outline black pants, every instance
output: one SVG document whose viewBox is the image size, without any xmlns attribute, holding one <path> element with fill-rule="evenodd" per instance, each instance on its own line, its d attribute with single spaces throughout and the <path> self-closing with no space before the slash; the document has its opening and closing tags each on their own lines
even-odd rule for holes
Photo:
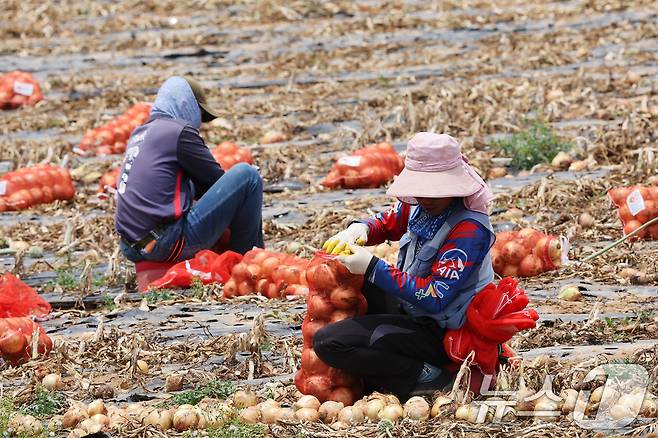
<svg viewBox="0 0 658 438">
<path fill-rule="evenodd" d="M 319 330 L 314 337 L 313 346 L 316 353 L 324 362 L 333 367 L 341 369 L 362 377 L 368 391 L 377 390 L 391 392 L 402 398 L 407 398 L 409 393 L 415 386 L 424 362 L 439 366 L 451 362 L 443 347 L 444 332 L 432 318 L 416 318 L 402 313 L 397 299 L 367 282 L 363 292 L 368 302 L 369 308 L 367 315 L 348 319 L 331 324 Z"/>
</svg>

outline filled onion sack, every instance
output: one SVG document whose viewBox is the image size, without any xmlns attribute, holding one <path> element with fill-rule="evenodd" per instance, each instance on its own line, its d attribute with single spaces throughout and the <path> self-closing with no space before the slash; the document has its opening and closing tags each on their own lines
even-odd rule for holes
<svg viewBox="0 0 658 438">
<path fill-rule="evenodd" d="M 38 332 L 38 337 L 37 352 L 43 355 L 48 354 L 52 349 L 52 342 L 41 326 L 29 317 L 17 317 L 13 318 L 6 318 L 0 319 L 0 357 L 6 361 L 13 365 L 18 365 L 29 360 L 32 356 L 32 336 L 34 332 Z"/>
<path fill-rule="evenodd" d="M 0 276 L 0 318 L 32 316 L 39 318 L 44 318 L 51 312 L 51 305 L 44 299 L 31 287 L 9 272 Z"/>
<path fill-rule="evenodd" d="M 658 186 L 647 186 L 620 187 L 609 190 L 608 195 L 614 204 L 618 209 L 618 213 L 623 225 L 624 235 L 627 235 L 635 230 L 648 221 L 658 216 Z M 638 240 L 643 239 L 649 239 L 658 240 L 658 223 L 656 223 L 638 232 L 632 239 Z"/>
<path fill-rule="evenodd" d="M 224 297 L 229 298 L 257 293 L 271 299 L 281 298 L 285 296 L 300 295 L 304 296 L 308 294 L 308 289 L 304 270 L 309 261 L 290 254 L 278 253 L 259 248 L 255 248 L 245 254 L 241 262 L 233 267 L 230 280 L 224 285 Z"/>
<path fill-rule="evenodd" d="M 64 168 L 47 165 L 38 165 L 31 167 L 20 169 L 0 175 L 0 212 L 23 210 L 35 205 L 51 203 L 56 200 L 71 200 L 75 194 L 75 189 L 69 171 Z"/>
<path fill-rule="evenodd" d="M 125 152 L 127 142 L 133 130 L 147 121 L 152 107 L 150 103 L 137 103 L 122 114 L 99 127 L 88 130 L 83 137 L 78 147 L 73 151 L 84 156 L 102 155 L 121 154 Z"/>
<path fill-rule="evenodd" d="M 315 396 L 322 402 L 329 400 L 342 402 L 347 406 L 352 405 L 362 394 L 363 386 L 360 379 L 341 370 L 330 367 L 317 356 L 313 349 L 313 337 L 317 331 L 328 324 L 348 318 L 365 314 L 367 310 L 367 302 L 361 292 L 364 277 L 352 274 L 334 256 L 330 256 L 323 252 L 318 252 L 306 268 L 306 278 L 309 288 L 307 299 L 307 313 L 302 325 L 303 343 L 301 366 L 294 378 L 295 385 L 301 393 Z"/>
<path fill-rule="evenodd" d="M 119 178 L 121 167 L 117 167 L 107 170 L 101 177 L 99 183 L 99 187 L 97 192 L 100 194 L 112 193 L 116 190 L 118 178 Z"/>
<path fill-rule="evenodd" d="M 238 147 L 234 142 L 226 141 L 221 143 L 210 151 L 217 162 L 219 163 L 223 170 L 228 170 L 236 164 L 242 162 L 250 164 L 253 164 L 253 158 L 251 152 L 247 149 Z"/>
<path fill-rule="evenodd" d="M 0 76 L 0 109 L 14 109 L 24 105 L 34 105 L 43 99 L 43 93 L 38 83 L 30 73 L 18 71 L 14 71 Z"/>
<path fill-rule="evenodd" d="M 396 152 L 391 144 L 384 142 L 365 147 L 356 151 L 352 155 L 340 157 L 322 182 L 325 187 L 332 188 L 340 187 L 347 188 L 375 188 L 389 181 L 401 172 L 404 166 L 404 162 L 401 156 Z"/>
<path fill-rule="evenodd" d="M 497 234 L 495 243 L 491 250 L 491 257 L 494 270 L 497 274 L 503 277 L 532 277 L 548 271 L 554 270 L 567 262 L 568 242 L 565 238 L 548 235 L 531 228 L 525 228 L 519 231 L 505 231 Z"/>
</svg>

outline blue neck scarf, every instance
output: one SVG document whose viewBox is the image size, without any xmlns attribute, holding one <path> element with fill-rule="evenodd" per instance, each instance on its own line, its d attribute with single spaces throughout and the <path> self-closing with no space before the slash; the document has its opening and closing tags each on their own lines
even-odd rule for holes
<svg viewBox="0 0 658 438">
<path fill-rule="evenodd" d="M 158 91 L 153 107 L 150 114 L 152 117 L 156 115 L 161 115 L 176 119 L 183 120 L 193 127 L 199 129 L 201 125 L 201 110 L 190 86 L 184 78 L 178 76 L 174 76 L 165 81 Z"/>
</svg>

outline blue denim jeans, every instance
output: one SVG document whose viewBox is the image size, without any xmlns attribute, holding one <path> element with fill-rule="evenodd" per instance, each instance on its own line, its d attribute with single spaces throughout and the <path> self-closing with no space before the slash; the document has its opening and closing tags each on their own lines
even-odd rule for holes
<svg viewBox="0 0 658 438">
<path fill-rule="evenodd" d="M 179 220 L 173 223 L 160 233 L 153 248 L 149 253 L 133 248 L 121 239 L 120 248 L 125 257 L 133 262 L 148 261 L 158 262 L 187 260 L 193 257 L 199 250 L 212 248 L 228 227 L 231 231 L 230 249 L 242 254 L 255 247 L 263 247 L 262 216 L 263 182 L 256 169 L 246 163 L 239 163 L 226 172 Z M 173 259 L 169 259 L 174 251 L 180 253 Z"/>
</svg>

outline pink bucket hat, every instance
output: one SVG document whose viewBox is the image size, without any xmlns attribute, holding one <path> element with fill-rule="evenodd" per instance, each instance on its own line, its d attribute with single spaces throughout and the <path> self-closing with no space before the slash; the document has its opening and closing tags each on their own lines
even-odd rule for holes
<svg viewBox="0 0 658 438">
<path fill-rule="evenodd" d="M 405 163 L 405 167 L 388 189 L 387 194 L 396 197 L 402 202 L 416 204 L 416 197 L 430 198 L 463 197 L 465 205 L 468 209 L 487 213 L 486 204 L 494 198 L 493 194 L 481 177 L 471 168 L 466 157 L 462 155 L 459 143 L 451 135 L 425 132 L 418 132 L 408 143 Z"/>
</svg>

